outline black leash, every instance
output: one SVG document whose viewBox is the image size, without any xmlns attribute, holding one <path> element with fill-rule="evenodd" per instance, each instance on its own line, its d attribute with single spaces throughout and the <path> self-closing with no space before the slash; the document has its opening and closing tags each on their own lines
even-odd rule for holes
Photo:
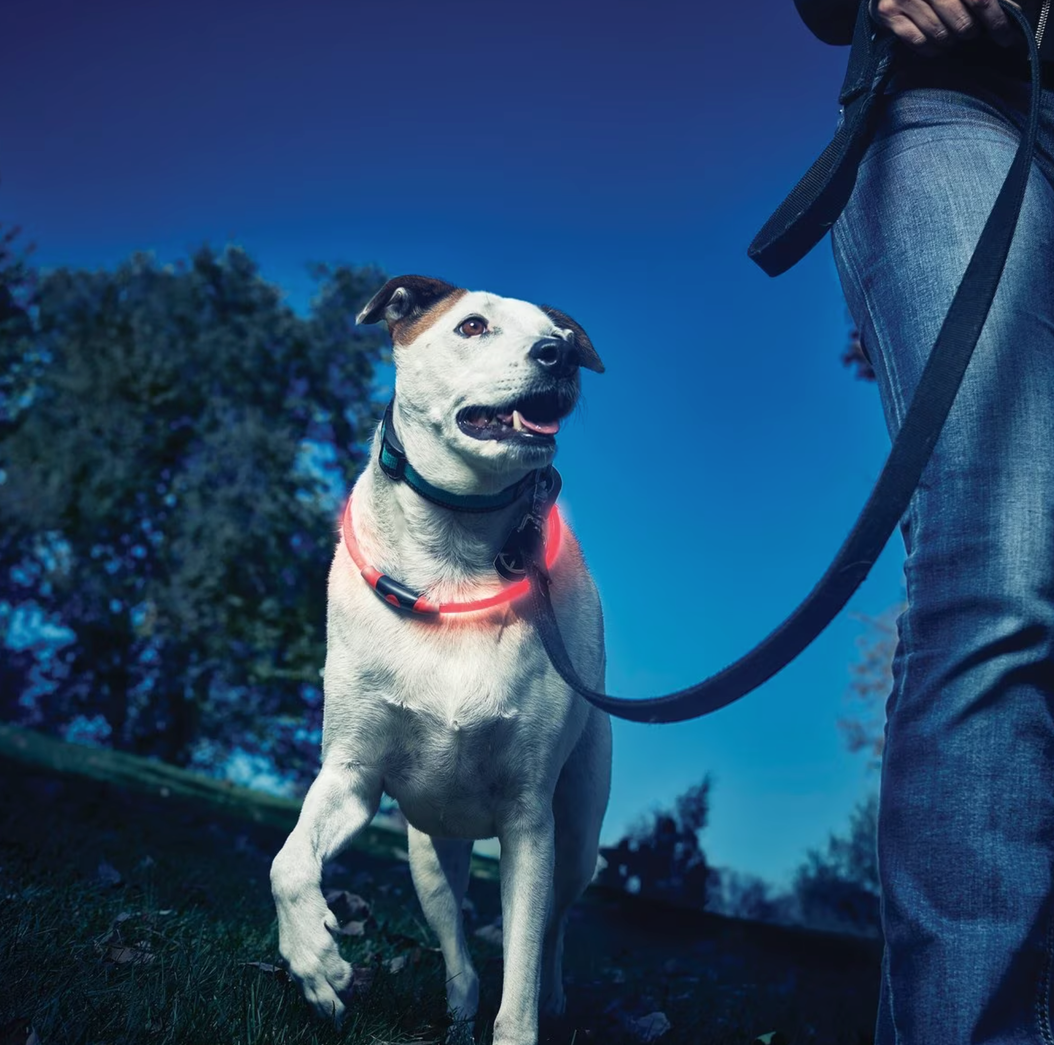
<svg viewBox="0 0 1054 1045">
<path fill-rule="evenodd" d="M 865 578 L 909 505 L 953 402 L 991 306 L 1007 258 L 1023 200 L 1036 141 L 1041 87 L 1038 49 L 1028 22 L 1018 9 L 1000 0 L 1001 8 L 1018 22 L 1028 41 L 1031 81 L 1029 124 L 958 289 L 886 463 L 859 518 L 823 577 L 791 616 L 742 658 L 700 683 L 666 696 L 643 699 L 616 698 L 590 689 L 580 679 L 566 651 L 554 616 L 544 564 L 533 561 L 529 569 L 531 613 L 549 658 L 565 682 L 593 704 L 616 717 L 648 723 L 670 723 L 699 717 L 731 704 L 773 676 L 804 650 L 840 611 Z M 894 37 L 876 31 L 870 20 L 867 0 L 862 1 L 843 90 L 844 122 L 832 142 L 756 237 L 748 253 L 769 275 L 778 275 L 797 262 L 822 238 L 840 214 L 852 191 L 858 166 L 873 133 L 882 91 L 891 70 Z"/>
</svg>

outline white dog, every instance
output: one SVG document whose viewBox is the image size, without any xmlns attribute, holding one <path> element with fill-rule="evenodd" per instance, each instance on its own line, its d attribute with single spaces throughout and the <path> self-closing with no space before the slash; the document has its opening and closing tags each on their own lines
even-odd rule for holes
<svg viewBox="0 0 1054 1045">
<path fill-rule="evenodd" d="M 551 666 L 521 601 L 468 612 L 417 613 L 405 608 L 421 593 L 432 604 L 481 600 L 505 588 L 494 561 L 531 508 L 535 480 L 548 474 L 560 422 L 578 401 L 580 367 L 604 370 L 586 334 L 572 319 L 553 309 L 412 275 L 390 280 L 357 317 L 359 323 L 388 322 L 396 366 L 394 408 L 375 436 L 370 463 L 356 484 L 330 575 L 322 766 L 305 799 L 297 825 L 272 864 L 271 881 L 277 908 L 281 954 L 315 1010 L 340 1020 L 353 976 L 328 929 L 337 925 L 319 889 L 323 863 L 341 852 L 373 818 L 384 791 L 397 801 L 408 822 L 411 873 L 426 919 L 438 937 L 446 966 L 448 1006 L 456 1019 L 468 1022 L 477 1010 L 478 980 L 466 947 L 462 913 L 473 839 L 499 838 L 504 964 L 503 996 L 494 1026 L 494 1045 L 534 1045 L 539 1013 L 563 1012 L 562 955 L 565 915 L 594 875 L 610 780 L 610 719 L 571 691 Z M 564 529 L 550 573 L 552 599 L 569 654 L 586 684 L 603 690 L 605 660 L 600 602 L 573 536 Z M 409 470 L 402 478 L 391 465 L 401 440 Z"/>
</svg>

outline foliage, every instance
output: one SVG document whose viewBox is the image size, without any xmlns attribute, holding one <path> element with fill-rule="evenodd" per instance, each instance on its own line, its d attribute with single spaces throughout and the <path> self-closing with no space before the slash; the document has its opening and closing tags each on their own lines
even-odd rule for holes
<svg viewBox="0 0 1054 1045">
<path fill-rule="evenodd" d="M 875 935 L 880 932 L 879 909 L 879 886 L 876 844 L 878 797 L 876 793 L 858 804 L 851 815 L 848 833 L 844 836 L 831 835 L 825 853 L 809 850 L 806 861 L 795 875 L 794 891 L 799 907 L 799 916 L 804 924 L 818 928 Z"/>
<path fill-rule="evenodd" d="M 708 820 L 711 780 L 708 776 L 676 798 L 674 811 L 655 811 L 649 819 L 632 830 L 613 847 L 600 850 L 607 864 L 598 877 L 601 884 L 701 908 L 705 905 L 709 870 L 698 837 Z"/>
<path fill-rule="evenodd" d="M 825 852 L 811 850 L 795 875 L 794 891 L 798 920 L 813 927 L 875 935 L 880 934 L 878 868 L 876 846 L 879 797 L 876 792 L 853 810 L 846 836 L 831 835 Z M 852 716 L 838 721 L 850 752 L 866 751 L 872 771 L 880 768 L 884 744 L 885 704 L 892 687 L 892 664 L 897 642 L 896 618 L 905 605 L 897 604 L 878 617 L 858 616 L 869 628 L 856 642 L 861 652 L 860 661 L 851 668 L 854 677 L 849 690 L 854 709 Z"/>
<path fill-rule="evenodd" d="M 34 374 L 39 369 L 40 361 L 32 346 L 32 312 L 35 289 L 35 275 L 29 261 L 33 246 L 21 247 L 18 241 L 20 229 L 14 227 L 6 229 L 0 228 L 0 438 L 10 430 L 14 417 L 22 408 Z"/>
<path fill-rule="evenodd" d="M 242 249 L 200 249 L 187 261 L 164 267 L 139 254 L 110 272 L 62 268 L 35 277 L 14 254 L 9 233 L 0 262 L 6 317 L 0 325 L 0 452 L 0 600 L 19 611 L 35 610 L 68 633 L 70 639 L 45 665 L 44 727 L 57 733 L 79 718 L 96 716 L 113 746 L 186 764 L 199 742 L 213 740 L 310 766 L 315 756 L 309 728 L 320 720 L 319 671 L 323 660 L 325 577 L 333 546 L 336 503 L 330 487 L 347 490 L 362 460 L 362 443 L 378 407 L 369 400 L 373 368 L 384 352 L 381 334 L 356 329 L 352 317 L 385 277 L 374 269 L 317 268 L 318 292 L 307 316 L 297 316 Z M 323 467 L 305 467 L 309 455 L 324 461 Z"/>
<path fill-rule="evenodd" d="M 797 904 L 794 897 L 787 893 L 777 893 L 773 886 L 759 876 L 726 868 L 720 869 L 711 869 L 707 898 L 707 910 L 730 917 L 756 921 L 784 924 L 792 924 L 798 920 Z"/>
<path fill-rule="evenodd" d="M 841 361 L 845 367 L 855 367 L 855 377 L 859 380 L 875 382 L 876 376 L 869 356 L 858 328 L 854 325 L 850 331 L 848 344 L 841 357 Z"/>
<path fill-rule="evenodd" d="M 848 748 L 852 752 L 865 751 L 870 757 L 870 767 L 875 770 L 880 766 L 884 744 L 885 704 L 892 689 L 892 663 L 897 643 L 896 618 L 904 608 L 904 603 L 887 609 L 880 617 L 856 616 L 869 626 L 869 632 L 856 640 L 861 655 L 859 662 L 852 666 L 853 680 L 850 686 L 850 699 L 854 706 L 852 715 L 838 721 Z"/>
</svg>

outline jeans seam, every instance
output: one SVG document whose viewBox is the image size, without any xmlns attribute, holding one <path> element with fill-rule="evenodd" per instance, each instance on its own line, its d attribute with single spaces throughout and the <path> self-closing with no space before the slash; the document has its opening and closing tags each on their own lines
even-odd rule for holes
<svg viewBox="0 0 1054 1045">
<path fill-rule="evenodd" d="M 885 377 L 897 423 L 898 432 L 902 425 L 905 409 L 898 393 L 900 383 L 896 378 L 896 366 L 891 353 L 883 350 L 883 340 L 862 279 L 855 262 L 855 249 L 840 249 L 835 245 L 836 237 L 855 238 L 843 214 L 832 230 L 832 246 L 845 265 L 856 286 L 857 295 L 867 313 L 868 320 L 878 342 L 873 348 L 872 354 L 886 371 Z M 890 951 L 886 931 L 886 894 L 882 886 L 882 860 L 880 852 L 875 851 L 880 883 L 880 920 L 884 941 L 884 953 L 882 968 L 888 1006 L 889 1021 L 893 1031 L 893 1045 L 901 1045 L 902 1040 L 896 1019 L 891 971 Z M 909 666 L 905 658 L 901 674 L 901 686 L 895 676 L 892 685 L 891 696 L 903 687 Z M 918 493 L 911 497 L 906 513 L 914 526 L 913 518 Z M 886 717 L 886 740 L 887 746 L 891 729 L 890 716 Z M 905 630 L 909 627 L 905 614 L 902 622 L 897 623 Z M 1054 1045 L 1052 1041 L 1043 1045 Z"/>
<path fill-rule="evenodd" d="M 900 1045 L 902 1040 L 896 1020 L 890 968 L 890 962 L 888 956 L 884 966 L 890 1025 L 892 1026 L 894 1039 L 893 1045 Z"/>
<path fill-rule="evenodd" d="M 906 407 L 899 394 L 900 381 L 893 354 L 883 350 L 888 344 L 888 338 L 884 339 L 879 328 L 878 318 L 869 301 L 864 282 L 856 265 L 855 258 L 858 248 L 854 241 L 851 249 L 842 249 L 837 252 L 849 270 L 856 285 L 858 297 L 862 302 L 878 343 L 872 347 L 871 354 L 880 356 L 880 362 L 887 370 L 887 383 L 895 413 L 898 432 L 902 425 Z M 843 214 L 832 231 L 832 246 L 835 241 L 835 235 L 839 234 L 855 241 L 855 236 Z M 890 433 L 890 439 L 895 438 L 895 433 Z"/>
<path fill-rule="evenodd" d="M 888 1003 L 889 1019 L 893 1032 L 893 1045 L 900 1045 L 902 1038 L 897 1022 L 891 974 L 892 956 L 886 935 L 885 910 L 885 894 L 881 887 L 881 858 L 879 854 L 878 863 L 880 878 L 880 893 L 882 897 L 882 921 L 886 958 L 884 965 Z M 900 695 L 906 687 L 906 682 L 910 666 L 910 658 L 905 656 L 901 662 L 900 678 L 893 676 L 890 696 L 887 700 L 887 709 L 891 703 L 895 708 L 900 702 Z M 906 610 L 898 620 L 898 644 L 910 638 L 910 617 Z M 915 520 L 917 497 L 917 491 L 909 502 L 907 513 L 913 532 L 918 532 Z M 888 748 L 893 728 L 892 717 L 887 710 L 885 735 L 885 746 Z M 907 590 L 907 578 L 905 575 L 905 591 L 907 606 L 911 605 L 910 591 Z M 912 649 L 909 640 L 905 648 Z M 898 406 L 896 412 L 901 413 Z"/>
<path fill-rule="evenodd" d="M 1039 979 L 1036 1001 L 1036 1015 L 1039 1034 L 1044 1045 L 1054 1045 L 1054 1032 L 1051 1027 L 1050 1000 L 1051 977 L 1054 964 L 1054 904 L 1052 904 L 1047 921 L 1046 944 L 1044 958 Z"/>
</svg>

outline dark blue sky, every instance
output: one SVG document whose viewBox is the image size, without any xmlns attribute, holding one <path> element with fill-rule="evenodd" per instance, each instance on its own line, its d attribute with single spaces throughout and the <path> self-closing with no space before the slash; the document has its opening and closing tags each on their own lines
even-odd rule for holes
<svg viewBox="0 0 1054 1045">
<path fill-rule="evenodd" d="M 6 0 L 0 23 L 0 220 L 22 224 L 42 264 L 111 265 L 140 248 L 169 261 L 203 243 L 240 242 L 300 307 L 311 290 L 303 265 L 310 260 L 366 262 L 558 306 L 586 327 L 608 370 L 584 376 L 585 406 L 560 436 L 564 502 L 601 589 L 608 627 L 609 691 L 629 697 L 664 692 L 718 671 L 779 623 L 813 585 L 854 521 L 889 448 L 874 387 L 855 382 L 837 360 L 850 328 L 826 241 L 795 270 L 773 282 L 745 257 L 749 240 L 833 134 L 845 53 L 811 39 L 788 0 L 749 4 L 651 3 L 284 3 L 264 2 L 96 3 Z M 860 757 L 845 753 L 838 729 L 861 626 L 845 614 L 796 664 L 741 703 L 696 723 L 668 727 L 616 726 L 615 779 L 605 838 L 615 840 L 630 820 L 714 771 L 713 813 L 704 841 L 713 861 L 780 879 L 846 820 L 851 807 L 872 785 Z M 897 537 L 848 609 L 876 615 L 900 599 L 902 551 Z M 667 570 L 687 599 L 655 590 L 654 571 Z"/>
</svg>

